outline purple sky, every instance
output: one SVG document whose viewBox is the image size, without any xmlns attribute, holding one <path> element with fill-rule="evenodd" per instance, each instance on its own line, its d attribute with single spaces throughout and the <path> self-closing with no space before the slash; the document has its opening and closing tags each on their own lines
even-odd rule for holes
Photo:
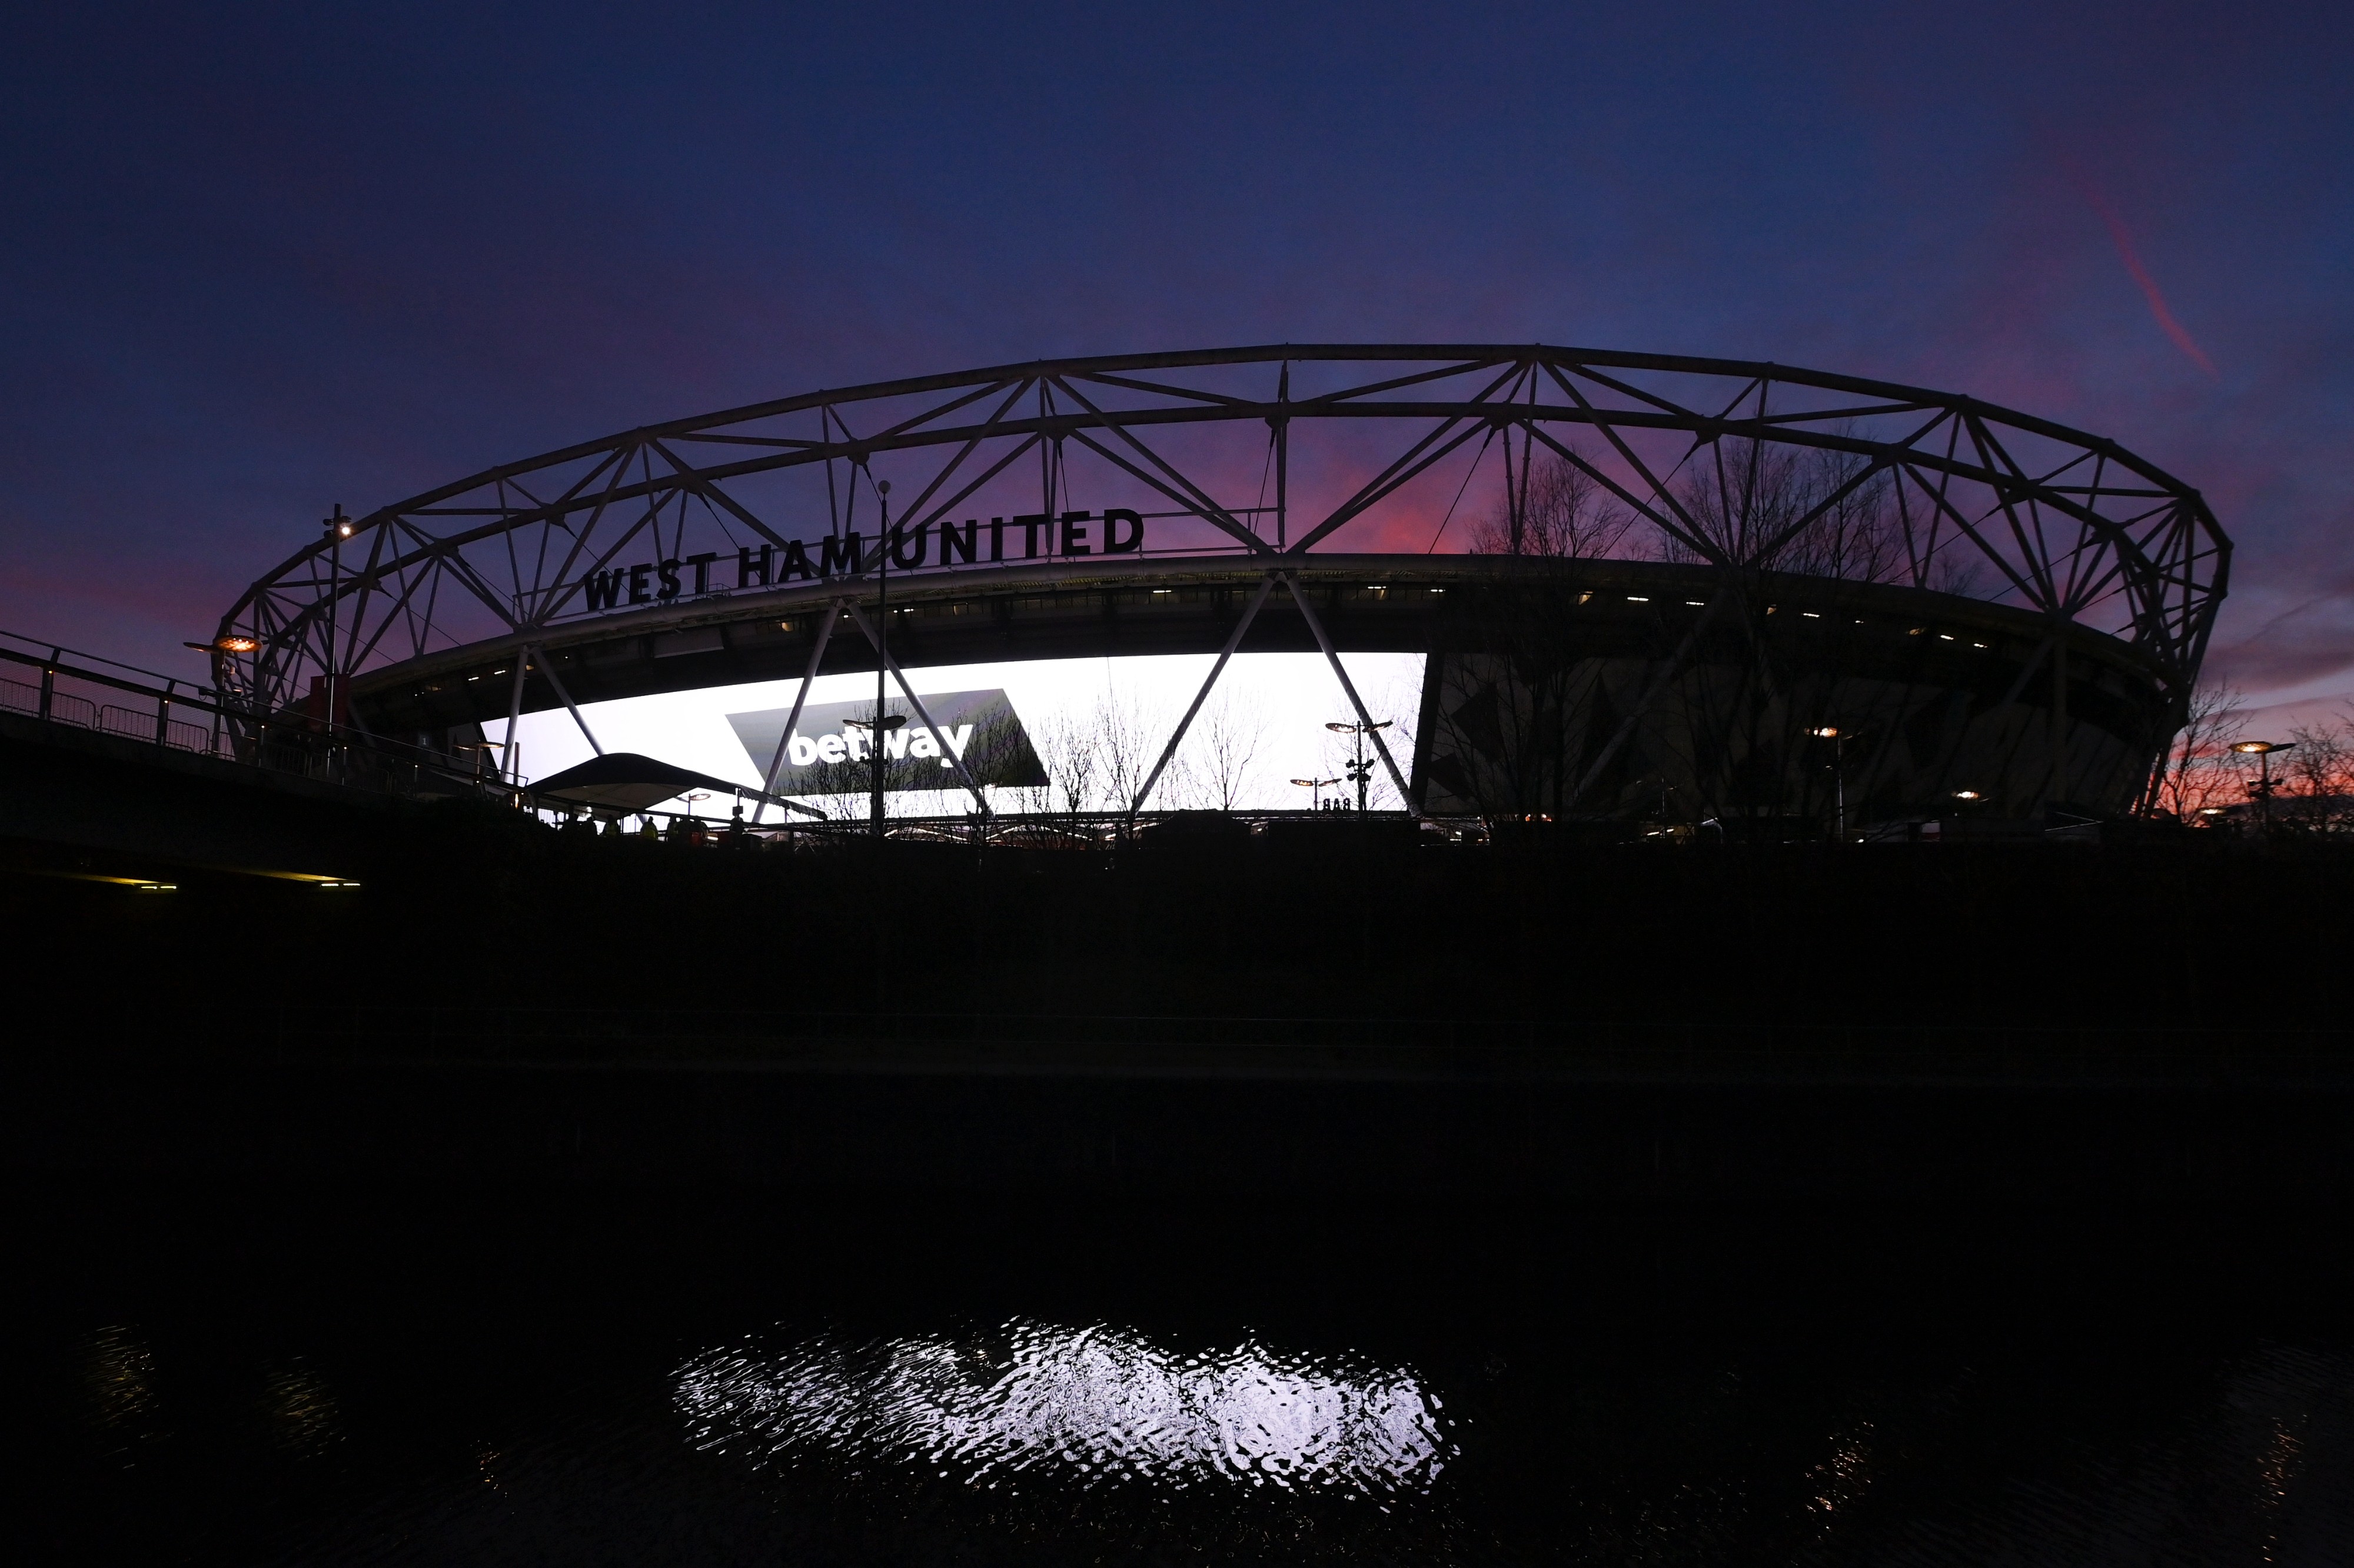
<svg viewBox="0 0 2354 1568">
<path fill-rule="evenodd" d="M 483 466 L 637 424 L 812 388 L 1047 355 L 1285 341 L 1530 341 L 1770 359 L 1967 391 L 2115 438 L 2204 489 L 2241 550 L 2211 670 L 2276 699 L 2354 693 L 2354 16 L 2328 6 L 2006 7 L 1119 7 L 918 8 L 59 7 L 19 16 L 1 63 L 0 626 L 194 675 L 182 639 L 205 635 L 246 583 L 311 537 L 331 501 L 360 513 Z"/>
</svg>

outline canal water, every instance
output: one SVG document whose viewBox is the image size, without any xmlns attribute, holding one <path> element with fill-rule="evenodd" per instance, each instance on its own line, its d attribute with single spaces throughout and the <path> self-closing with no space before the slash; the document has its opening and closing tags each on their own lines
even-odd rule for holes
<svg viewBox="0 0 2354 1568">
<path fill-rule="evenodd" d="M 14 1435 L 13 1561 L 387 1564 L 1734 1563 L 2296 1564 L 2354 1561 L 2354 1270 L 2328 1214 L 2105 1210 L 1964 1213 L 1944 1209 L 1291 1202 L 941 1192 L 894 1196 L 196 1183 L 116 1186 L 45 1179 L 10 1190 L 5 1373 Z"/>
</svg>

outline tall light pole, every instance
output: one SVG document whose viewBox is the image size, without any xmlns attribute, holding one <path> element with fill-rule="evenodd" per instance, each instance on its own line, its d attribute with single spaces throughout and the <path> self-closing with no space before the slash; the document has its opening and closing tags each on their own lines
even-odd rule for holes
<svg viewBox="0 0 2354 1568">
<path fill-rule="evenodd" d="M 322 523 L 330 547 L 331 569 L 323 681 L 325 733 L 331 759 L 333 754 L 337 675 L 337 651 L 341 542 L 352 535 L 355 525 L 336 502 L 330 516 Z"/>
<path fill-rule="evenodd" d="M 1840 842 L 1845 842 L 1846 828 L 1843 770 L 1843 747 L 1850 736 L 1836 726 L 1823 726 L 1808 729 L 1807 734 L 1815 738 L 1829 740 L 1834 747 L 1836 838 Z"/>
<path fill-rule="evenodd" d="M 2272 753 L 2295 748 L 2295 743 L 2263 741 L 2243 741 L 2231 744 L 2232 752 L 2246 755 L 2252 754 L 2259 757 L 2261 774 L 2256 791 L 2259 800 L 2261 825 L 2267 832 L 2271 825 L 2270 802 L 2274 788 L 2269 773 L 2269 758 Z"/>
<path fill-rule="evenodd" d="M 1296 778 L 1289 780 L 1292 785 L 1310 788 L 1315 792 L 1313 797 L 1314 804 L 1313 809 L 1320 810 L 1320 791 L 1322 788 L 1334 786 L 1340 783 L 1339 779 L 1299 779 Z"/>
<path fill-rule="evenodd" d="M 864 734 L 870 747 L 870 773 L 872 780 L 871 835 L 879 840 L 883 835 L 883 779 L 885 735 L 905 726 L 906 718 L 900 715 L 882 715 L 878 719 L 844 719 L 845 727 Z M 877 712 L 882 707 L 878 695 Z"/>
<path fill-rule="evenodd" d="M 1325 727 L 1330 731 L 1353 736 L 1355 739 L 1354 758 L 1344 768 L 1347 778 L 1355 783 L 1357 796 L 1357 810 L 1362 814 L 1367 810 L 1371 763 L 1365 753 L 1365 736 L 1373 732 L 1389 727 L 1392 721 L 1378 721 L 1369 724 L 1328 722 Z"/>
<path fill-rule="evenodd" d="M 891 545 L 888 517 L 889 481 L 875 482 L 879 510 L 878 535 L 876 557 L 878 579 L 877 678 L 875 705 L 872 725 L 861 726 L 867 729 L 870 747 L 871 775 L 871 832 L 878 845 L 885 836 L 885 734 L 896 726 L 885 715 L 890 620 L 887 601 L 887 577 Z"/>
</svg>

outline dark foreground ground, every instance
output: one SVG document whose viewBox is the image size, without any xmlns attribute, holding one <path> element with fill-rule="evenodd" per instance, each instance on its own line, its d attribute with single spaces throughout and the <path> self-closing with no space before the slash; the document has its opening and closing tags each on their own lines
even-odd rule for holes
<svg viewBox="0 0 2354 1568">
<path fill-rule="evenodd" d="M 2205 834 L 2110 844 L 1585 848 L 1543 832 L 1489 846 L 1416 845 L 1392 824 L 1322 828 L 1239 842 L 1177 839 L 1097 853 L 855 842 L 824 853 L 696 849 L 559 834 L 486 804 L 342 813 L 299 800 L 279 803 L 216 856 L 360 884 L 343 890 L 143 853 L 0 842 L 0 935 L 33 980 L 24 1004 L 103 1020 L 138 1008 L 238 1010 L 253 1028 L 300 1019 L 324 1024 L 376 1005 L 757 1014 L 780 1024 L 825 1013 L 1234 1017 L 1874 1027 L 1959 1023 L 2313 1030 L 2346 1022 L 2338 979 L 2353 919 L 2354 847 L 2315 840 L 2257 843 Z M 56 876 L 58 873 L 172 881 L 170 895 Z"/>
<path fill-rule="evenodd" d="M 1357 839 L 988 856 L 940 846 L 799 855 L 566 841 L 495 812 L 442 812 L 316 832 L 308 852 L 347 889 L 180 866 L 169 894 L 30 872 L 157 878 L 154 864 L 19 846 L 0 888 L 13 1009 L 0 1098 L 11 1275 L 1 1364 L 23 1449 L 7 1528 L 25 1560 L 241 1563 L 2339 1563 L 2354 1531 L 2354 1343 L 2346 1203 L 2354 1177 L 2354 1080 L 2342 1034 L 2349 857 L 2327 845 L 2198 842 L 1766 851 L 1416 847 Z"/>
<path fill-rule="evenodd" d="M 1142 843 L 1103 853 L 891 843 L 802 853 L 581 840 L 488 807 L 379 818 L 329 855 L 343 887 L 186 867 L 170 891 L 20 873 L 0 877 L 15 1010 L 0 1124 L 12 1161 L 28 1171 L 411 1180 L 1094 1186 L 1131 1193 L 1529 1194 L 1572 1200 L 2190 1201 L 2256 1194 L 2338 1202 L 2354 1181 L 2354 1059 L 2343 1024 L 2354 854 L 2329 843 L 2185 840 L 2120 845 L 1583 849 L 1552 840 L 1439 848 L 1346 826 L 1279 842 Z"/>
</svg>

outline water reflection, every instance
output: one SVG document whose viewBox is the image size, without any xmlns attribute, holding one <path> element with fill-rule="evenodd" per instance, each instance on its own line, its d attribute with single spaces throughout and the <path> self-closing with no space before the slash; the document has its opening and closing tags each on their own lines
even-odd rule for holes
<svg viewBox="0 0 2354 1568">
<path fill-rule="evenodd" d="M 84 1380 L 89 1397 L 87 1417 L 109 1453 L 126 1456 L 134 1446 L 163 1436 L 159 1426 L 153 1352 L 142 1334 L 128 1325 L 110 1324 L 92 1331 L 84 1341 Z"/>
<path fill-rule="evenodd" d="M 281 1443 L 293 1452 L 306 1456 L 322 1453 L 343 1438 L 342 1421 L 338 1402 L 316 1371 L 299 1360 L 274 1372 L 267 1382 L 267 1404 Z"/>
<path fill-rule="evenodd" d="M 755 1340 L 702 1353 L 677 1370 L 676 1402 L 697 1447 L 784 1466 L 821 1458 L 915 1463 L 979 1487 L 1012 1486 L 1026 1473 L 1087 1485 L 1116 1480 L 1179 1489 L 1207 1482 L 1370 1495 L 1428 1486 L 1454 1453 L 1440 1400 L 1408 1372 L 1277 1351 L 1253 1340 L 1226 1351 L 1178 1355 L 1116 1326 L 1074 1329 L 1016 1319 L 991 1334 L 909 1337 L 857 1343 L 820 1336 L 774 1350 Z"/>
</svg>

